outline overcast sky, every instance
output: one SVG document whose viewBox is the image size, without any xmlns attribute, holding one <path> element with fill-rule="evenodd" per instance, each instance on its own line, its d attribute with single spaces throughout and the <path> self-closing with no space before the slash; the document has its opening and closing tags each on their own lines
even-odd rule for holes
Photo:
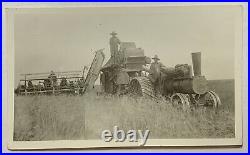
<svg viewBox="0 0 250 155">
<path fill-rule="evenodd" d="M 117 31 L 118 37 L 121 41 L 135 42 L 137 46 L 145 49 L 145 55 L 152 57 L 156 54 L 161 58 L 161 62 L 167 66 L 174 66 L 175 64 L 186 63 L 191 64 L 191 52 L 202 52 L 202 74 L 206 75 L 207 79 L 225 79 L 234 78 L 234 52 L 241 52 L 235 50 L 235 29 L 239 27 L 239 23 L 235 22 L 236 18 L 240 18 L 240 7 L 220 6 L 209 6 L 211 7 L 200 6 L 186 7 L 181 6 L 177 7 L 150 7 L 118 8 L 97 8 L 53 9 L 20 9 L 16 11 L 14 31 L 15 43 L 15 82 L 17 83 L 20 77 L 20 73 L 48 72 L 52 70 L 56 71 L 81 70 L 84 65 L 90 65 L 94 55 L 93 51 L 101 48 L 105 48 L 106 62 L 110 55 L 109 46 L 110 31 Z"/>
</svg>

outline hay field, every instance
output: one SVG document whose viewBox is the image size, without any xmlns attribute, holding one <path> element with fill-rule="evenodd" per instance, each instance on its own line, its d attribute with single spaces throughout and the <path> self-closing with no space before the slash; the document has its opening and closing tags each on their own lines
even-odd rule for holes
<svg viewBox="0 0 250 155">
<path fill-rule="evenodd" d="M 209 87 L 214 90 L 219 94 L 223 104 L 217 111 L 200 107 L 191 112 L 184 112 L 176 109 L 169 103 L 164 101 L 154 102 L 148 99 L 138 98 L 107 96 L 98 96 L 95 94 L 86 94 L 83 96 L 15 96 L 14 107 L 14 140 L 19 141 L 52 140 L 65 140 L 88 139 L 99 139 L 103 130 L 108 129 L 112 131 L 115 125 L 126 131 L 132 129 L 150 130 L 149 138 L 229 138 L 234 137 L 234 80 L 218 80 L 216 81 L 209 81 Z"/>
</svg>

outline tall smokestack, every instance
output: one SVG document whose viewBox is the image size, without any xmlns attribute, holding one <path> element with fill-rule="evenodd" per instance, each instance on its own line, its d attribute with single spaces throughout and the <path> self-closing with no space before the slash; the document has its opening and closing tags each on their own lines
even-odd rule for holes
<svg viewBox="0 0 250 155">
<path fill-rule="evenodd" d="M 201 52 L 195 52 L 197 53 L 192 53 L 192 58 L 193 68 L 194 76 L 201 76 Z"/>
</svg>

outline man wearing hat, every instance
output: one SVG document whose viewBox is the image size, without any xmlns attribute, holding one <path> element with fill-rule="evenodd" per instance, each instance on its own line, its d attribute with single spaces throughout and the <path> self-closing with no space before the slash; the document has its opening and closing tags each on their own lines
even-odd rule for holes
<svg viewBox="0 0 250 155">
<path fill-rule="evenodd" d="M 150 68 L 151 69 L 148 69 L 144 67 L 143 69 L 149 73 L 149 77 L 153 84 L 154 84 L 154 89 L 155 87 L 156 94 L 160 94 L 160 89 L 161 81 L 160 76 L 161 78 L 161 71 L 165 69 L 166 67 L 160 62 L 158 61 L 160 60 L 158 56 L 159 55 L 156 55 L 151 59 L 155 60 L 151 63 Z"/>
<path fill-rule="evenodd" d="M 111 61 L 112 59 L 114 64 L 118 63 L 119 58 L 118 49 L 119 46 L 118 45 L 120 44 L 120 40 L 116 37 L 117 33 L 113 31 L 113 32 L 109 34 L 113 36 L 110 38 L 110 47 L 111 57 Z"/>
</svg>

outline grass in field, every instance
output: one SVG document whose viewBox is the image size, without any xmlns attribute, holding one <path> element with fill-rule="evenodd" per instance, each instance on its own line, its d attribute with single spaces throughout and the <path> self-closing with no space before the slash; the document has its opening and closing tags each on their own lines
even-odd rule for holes
<svg viewBox="0 0 250 155">
<path fill-rule="evenodd" d="M 15 96 L 15 107 L 14 140 L 52 140 L 99 139 L 103 130 L 108 129 L 112 131 L 115 125 L 126 131 L 132 129 L 150 130 L 149 138 L 225 138 L 223 137 L 229 138 L 234 137 L 234 114 L 231 106 L 226 105 L 233 99 L 221 97 L 223 104 L 217 112 L 210 109 L 202 108 L 198 108 L 190 112 L 184 112 L 175 108 L 169 103 L 164 101 L 154 102 L 148 99 L 138 98 L 106 96 L 98 96 L 94 94 L 86 94 L 82 96 Z M 210 85 L 218 88 L 220 87 L 211 84 Z M 222 94 L 223 91 L 216 90 Z"/>
</svg>

